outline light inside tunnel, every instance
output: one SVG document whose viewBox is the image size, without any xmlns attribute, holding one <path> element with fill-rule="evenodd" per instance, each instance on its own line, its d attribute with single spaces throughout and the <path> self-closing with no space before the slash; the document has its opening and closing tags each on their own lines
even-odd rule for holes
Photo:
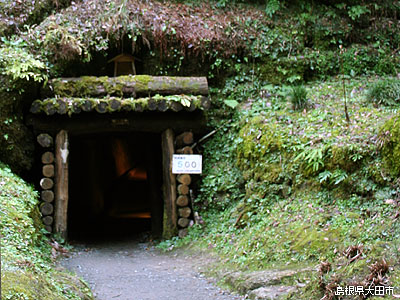
<svg viewBox="0 0 400 300">
<path fill-rule="evenodd" d="M 127 146 L 125 142 L 118 138 L 114 138 L 112 144 L 112 151 L 115 162 L 115 166 L 116 172 L 117 177 L 125 177 L 131 180 L 147 180 L 147 173 L 145 169 L 140 167 L 135 167 L 130 158 L 128 154 Z"/>
</svg>

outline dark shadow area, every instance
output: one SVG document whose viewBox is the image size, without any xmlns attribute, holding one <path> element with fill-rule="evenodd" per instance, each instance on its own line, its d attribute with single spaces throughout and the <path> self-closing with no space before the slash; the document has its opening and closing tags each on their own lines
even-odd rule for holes
<svg viewBox="0 0 400 300">
<path fill-rule="evenodd" d="M 70 144 L 70 158 L 68 220 L 68 232 L 69 238 L 74 240 L 98 238 L 134 236 L 141 233 L 150 231 L 153 236 L 157 237 L 161 235 L 162 229 L 163 205 L 161 190 L 162 182 L 161 155 L 161 143 L 159 134 L 130 133 L 126 134 L 98 135 L 71 137 Z"/>
</svg>

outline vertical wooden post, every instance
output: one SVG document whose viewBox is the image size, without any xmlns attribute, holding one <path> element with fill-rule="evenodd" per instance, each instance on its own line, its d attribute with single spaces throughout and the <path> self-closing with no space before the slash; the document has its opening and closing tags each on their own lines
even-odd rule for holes
<svg viewBox="0 0 400 300">
<path fill-rule="evenodd" d="M 166 129 L 162 134 L 162 143 L 163 185 L 164 204 L 163 237 L 166 238 L 170 238 L 176 235 L 178 231 L 177 228 L 177 220 L 176 197 L 176 179 L 174 174 L 172 174 L 172 156 L 174 153 L 174 134 L 172 129 Z"/>
<path fill-rule="evenodd" d="M 56 135 L 55 152 L 55 218 L 54 231 L 62 236 L 64 239 L 67 238 L 67 220 L 68 198 L 68 161 L 69 149 L 68 134 L 66 130 L 62 130 Z"/>
</svg>

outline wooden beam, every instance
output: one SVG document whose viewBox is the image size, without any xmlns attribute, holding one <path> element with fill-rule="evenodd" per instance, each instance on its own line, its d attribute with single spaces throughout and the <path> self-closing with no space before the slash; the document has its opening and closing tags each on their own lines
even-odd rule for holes
<svg viewBox="0 0 400 300">
<path fill-rule="evenodd" d="M 67 220 L 68 198 L 68 163 L 69 147 L 68 134 L 66 130 L 62 130 L 56 135 L 55 152 L 55 211 L 54 215 L 55 221 L 54 228 L 55 232 L 61 235 L 65 240 L 67 237 Z"/>
<path fill-rule="evenodd" d="M 206 117 L 199 111 L 191 113 L 179 113 L 179 117 L 175 112 L 168 112 L 162 113 L 156 112 L 136 113 L 132 112 L 128 113 L 116 113 L 112 115 L 108 115 L 93 113 L 81 114 L 70 117 L 64 115 L 48 116 L 29 115 L 27 118 L 27 125 L 32 126 L 36 134 L 45 131 L 55 135 L 59 130 L 64 129 L 68 131 L 69 136 L 73 136 L 100 133 L 121 132 L 128 132 L 137 131 L 144 132 L 161 133 L 166 129 L 170 128 L 177 132 L 190 130 L 198 134 L 203 134 L 207 132 Z"/>
<path fill-rule="evenodd" d="M 177 227 L 177 219 L 176 196 L 176 179 L 174 174 L 172 174 L 172 156 L 174 153 L 174 134 L 172 129 L 166 129 L 162 134 L 162 148 L 163 170 L 163 183 L 164 205 L 164 215 L 163 238 L 170 238 L 177 235 L 178 232 Z"/>
</svg>

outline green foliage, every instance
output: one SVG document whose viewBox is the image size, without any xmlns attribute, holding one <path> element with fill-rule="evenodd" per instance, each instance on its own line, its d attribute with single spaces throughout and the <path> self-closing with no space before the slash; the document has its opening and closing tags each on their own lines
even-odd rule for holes
<svg viewBox="0 0 400 300">
<path fill-rule="evenodd" d="M 39 58 L 32 55 L 27 48 L 27 44 L 21 39 L 8 40 L 3 37 L 2 39 L 2 43 L 0 50 L 0 69 L 1 73 L 10 77 L 13 81 L 22 80 L 30 81 L 31 80 L 39 82 L 43 81 L 47 81 L 47 67 Z"/>
<path fill-rule="evenodd" d="M 21 179 L 12 173 L 10 169 L 0 162 L 0 232 L 2 239 L 1 267 L 2 299 L 14 300 L 19 299 L 29 300 L 44 299 L 52 300 L 57 299 L 92 299 L 89 291 L 85 284 L 67 273 L 55 270 L 54 264 L 50 259 L 52 251 L 48 238 L 45 237 L 38 207 L 37 193 Z M 65 291 L 64 286 L 69 286 L 71 290 Z"/>
<path fill-rule="evenodd" d="M 294 110 L 301 110 L 307 107 L 308 105 L 307 91 L 305 87 L 301 85 L 297 85 L 299 86 L 293 86 L 290 91 L 289 96 L 291 102 Z"/>
<path fill-rule="evenodd" d="M 216 105 L 222 105 L 225 99 L 236 100 L 238 104 L 234 114 L 211 115 L 211 120 L 216 117 L 230 118 L 231 122 L 205 145 L 204 173 L 196 205 L 205 221 L 205 229 L 193 228 L 185 239 L 167 242 L 163 247 L 168 249 L 195 241 L 205 247 L 213 249 L 234 268 L 266 269 L 296 264 L 314 265 L 320 261 L 329 261 L 335 268 L 326 278 L 327 283 L 334 274 L 340 274 L 343 281 L 348 283 L 356 277 L 368 276 L 369 262 L 384 258 L 397 257 L 396 250 L 400 240 L 397 223 L 391 219 L 398 209 L 396 205 L 399 189 L 382 158 L 380 144 L 390 145 L 389 136 L 382 138 L 382 126 L 392 129 L 393 125 L 383 125 L 393 114 L 393 110 L 383 107 L 378 108 L 365 101 L 365 90 L 376 81 L 372 78 L 352 78 L 347 85 L 349 93 L 348 105 L 352 118 L 351 124 L 344 121 L 342 106 L 342 81 L 338 78 L 325 82 L 315 82 L 307 86 L 314 109 L 306 113 L 292 110 L 291 103 L 287 97 L 290 87 L 276 86 L 241 76 L 226 81 L 226 87 L 214 97 Z M 348 247 L 363 244 L 365 259 L 340 269 L 349 260 L 343 254 Z M 306 286 L 303 299 L 323 298 L 324 291 L 318 288 L 318 274 L 309 274 L 311 282 Z M 236 189 L 225 189 L 231 182 Z M 382 244 L 386 245 L 386 252 L 381 252 Z M 291 299 L 297 299 L 295 293 Z"/>
<path fill-rule="evenodd" d="M 367 95 L 367 99 L 372 102 L 378 105 L 385 105 L 392 106 L 400 104 L 400 80 L 393 78 L 386 79 L 380 80 L 373 84 L 368 91 Z"/>
</svg>

